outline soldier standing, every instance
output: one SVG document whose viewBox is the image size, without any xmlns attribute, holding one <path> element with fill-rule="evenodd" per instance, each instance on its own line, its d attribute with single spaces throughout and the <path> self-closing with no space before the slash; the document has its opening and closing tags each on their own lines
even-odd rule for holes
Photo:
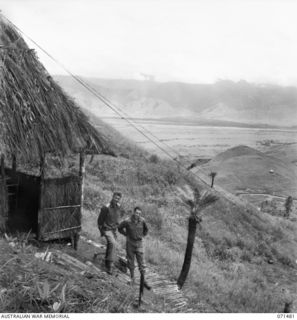
<svg viewBox="0 0 297 320">
<path fill-rule="evenodd" d="M 144 276 L 145 274 L 144 251 L 143 238 L 148 234 L 148 228 L 144 218 L 141 217 L 141 208 L 135 207 L 133 213 L 129 219 L 125 220 L 119 225 L 118 229 L 119 233 L 123 234 L 126 238 L 126 250 L 128 267 L 130 272 L 131 279 L 131 283 L 134 284 L 134 275 L 135 263 L 134 265 L 135 255 L 140 273 Z M 149 291 L 151 288 L 148 284 L 144 277 L 144 288 L 145 286 Z"/>
<path fill-rule="evenodd" d="M 98 226 L 101 236 L 105 236 L 107 243 L 105 259 L 105 263 L 106 269 L 109 274 L 112 274 L 112 269 L 115 259 L 116 255 L 116 251 L 117 241 L 116 243 L 117 235 L 117 228 L 119 224 L 120 218 L 123 214 L 123 211 L 120 206 L 120 202 L 123 195 L 119 192 L 114 192 L 112 199 L 108 205 L 102 207 L 98 219 Z"/>
</svg>

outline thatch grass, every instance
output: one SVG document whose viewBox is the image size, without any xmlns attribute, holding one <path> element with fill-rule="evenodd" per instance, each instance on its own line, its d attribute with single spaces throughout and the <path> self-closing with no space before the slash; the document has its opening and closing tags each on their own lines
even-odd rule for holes
<svg viewBox="0 0 297 320">
<path fill-rule="evenodd" d="M 14 154 L 25 160 L 38 159 L 46 153 L 51 153 L 63 156 L 84 150 L 88 152 L 113 154 L 104 136 L 98 133 L 71 98 L 66 95 L 63 91 L 53 80 L 36 57 L 34 50 L 29 49 L 24 40 L 9 23 L 0 20 L 0 63 L 1 67 L 0 78 L 0 138 L 1 152 L 7 155 Z"/>
</svg>

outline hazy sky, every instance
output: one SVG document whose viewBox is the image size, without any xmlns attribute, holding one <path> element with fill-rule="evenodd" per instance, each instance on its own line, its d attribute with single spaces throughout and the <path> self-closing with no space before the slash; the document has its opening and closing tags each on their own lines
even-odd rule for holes
<svg viewBox="0 0 297 320">
<path fill-rule="evenodd" d="M 243 79 L 254 82 L 273 82 L 285 85 L 297 85 L 297 1 L 293 0 L 218 0 L 75 0 L 0 0 L 0 8 L 7 17 L 64 65 L 74 73 L 86 76 L 113 78 L 132 78 L 141 79 L 141 73 L 153 75 L 157 81 L 177 81 L 207 83 L 222 79 L 238 80 Z M 62 70 L 37 50 L 39 56 L 49 71 L 54 74 L 63 74 Z M 28 42 L 30 48 L 35 46 Z"/>
</svg>

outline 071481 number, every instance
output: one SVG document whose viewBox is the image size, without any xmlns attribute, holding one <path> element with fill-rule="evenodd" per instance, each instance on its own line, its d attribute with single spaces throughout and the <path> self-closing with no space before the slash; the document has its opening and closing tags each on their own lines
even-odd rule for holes
<svg viewBox="0 0 297 320">
<path fill-rule="evenodd" d="M 278 315 L 277 313 L 277 318 L 280 319 L 294 319 L 294 314 L 280 313 Z"/>
</svg>

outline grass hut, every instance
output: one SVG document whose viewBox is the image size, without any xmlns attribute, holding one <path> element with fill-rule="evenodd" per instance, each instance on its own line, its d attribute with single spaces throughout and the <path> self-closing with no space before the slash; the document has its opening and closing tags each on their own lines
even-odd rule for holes
<svg viewBox="0 0 297 320">
<path fill-rule="evenodd" d="M 36 56 L 34 51 L 28 47 L 23 39 L 10 23 L 0 17 L 0 154 L 1 158 L 0 169 L 0 226 L 2 230 L 12 229 L 35 232 L 39 240 L 46 240 L 69 237 L 77 234 L 81 228 L 81 223 L 83 192 L 84 163 L 85 155 L 90 154 L 113 154 L 109 148 L 106 139 L 89 123 L 88 119 L 71 98 L 67 96 L 47 72 Z M 63 160 L 72 155 L 77 155 L 77 163 L 78 169 L 76 175 L 71 174 L 54 178 L 46 176 L 45 165 L 48 158 L 55 157 Z M 22 168 L 24 164 L 31 164 L 31 170 L 24 172 Z"/>
</svg>

